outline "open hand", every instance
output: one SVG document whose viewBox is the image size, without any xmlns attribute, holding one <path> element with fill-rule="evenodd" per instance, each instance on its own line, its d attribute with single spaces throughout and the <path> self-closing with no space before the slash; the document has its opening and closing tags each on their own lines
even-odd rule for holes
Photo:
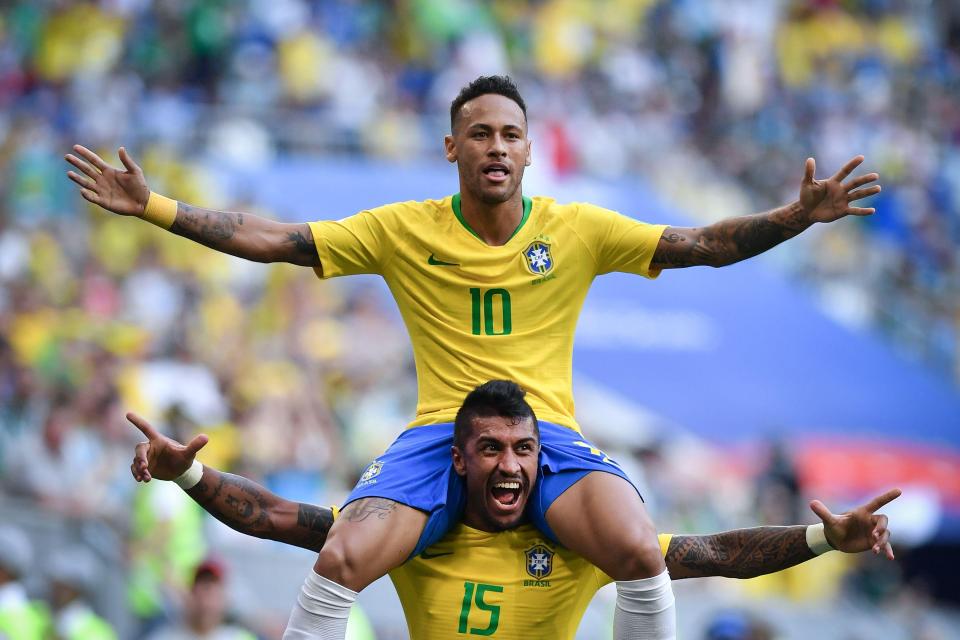
<svg viewBox="0 0 960 640">
<path fill-rule="evenodd" d="M 889 560 L 895 559 L 889 540 L 888 519 L 886 515 L 874 513 L 879 509 L 901 495 L 901 489 L 893 489 L 846 513 L 835 515 L 819 500 L 813 500 L 809 506 L 823 522 L 825 535 L 831 546 L 838 550 L 848 553 L 857 553 L 871 549 L 877 555 L 884 553 Z"/>
<path fill-rule="evenodd" d="M 855 156 L 835 174 L 827 180 L 818 180 L 814 178 L 816 166 L 813 157 L 806 160 L 805 173 L 800 190 L 800 204 L 809 217 L 810 222 L 831 222 L 848 215 L 863 216 L 873 214 L 876 209 L 852 206 L 852 202 L 877 194 L 882 190 L 880 185 L 864 186 L 879 179 L 878 173 L 871 173 L 856 177 L 846 183 L 842 182 L 864 161 L 864 156 Z"/>
<path fill-rule="evenodd" d="M 74 145 L 73 149 L 82 159 L 76 155 L 67 154 L 64 159 L 83 173 L 67 171 L 67 176 L 80 187 L 80 194 L 87 200 L 117 214 L 139 216 L 143 214 L 150 192 L 141 169 L 128 154 L 124 147 L 119 148 L 118 154 L 125 170 L 119 170 L 109 165 L 94 152 L 81 145 Z"/>
<path fill-rule="evenodd" d="M 171 480 L 178 477 L 188 470 L 192 464 L 197 452 L 205 446 L 209 439 L 205 434 L 198 435 L 185 445 L 161 434 L 146 421 L 135 413 L 127 413 L 125 417 L 145 435 L 149 440 L 137 444 L 130 471 L 137 482 L 148 482 L 153 478 L 160 480 Z"/>
</svg>

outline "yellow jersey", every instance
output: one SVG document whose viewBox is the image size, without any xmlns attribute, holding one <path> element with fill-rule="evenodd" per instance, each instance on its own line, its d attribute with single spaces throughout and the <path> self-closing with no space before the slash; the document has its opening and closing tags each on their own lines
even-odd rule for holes
<svg viewBox="0 0 960 640">
<path fill-rule="evenodd" d="M 650 225 L 597 206 L 582 203 L 560 204 L 547 197 L 524 198 L 523 218 L 511 238 L 502 246 L 489 246 L 470 229 L 460 212 L 458 194 L 439 200 L 397 203 L 362 212 L 339 221 L 310 222 L 321 266 L 317 273 L 325 278 L 356 274 L 380 274 L 391 290 L 412 341 L 418 384 L 417 413 L 410 426 L 452 422 L 463 399 L 475 386 L 492 379 L 514 380 L 528 392 L 527 399 L 539 418 L 577 430 L 572 393 L 572 356 L 574 333 L 583 302 L 595 275 L 621 270 L 653 278 L 659 274 L 649 266 L 665 225 Z"/>
<path fill-rule="evenodd" d="M 584 612 L 598 589 L 612 581 L 601 570 L 567 549 L 548 540 L 532 524 L 497 533 L 487 533 L 460 523 L 440 541 L 390 573 L 402 605 L 412 640 L 474 636 L 488 636 L 503 640 L 540 638 L 573 639 Z M 665 556 L 672 535 L 659 535 L 661 550 Z"/>
</svg>

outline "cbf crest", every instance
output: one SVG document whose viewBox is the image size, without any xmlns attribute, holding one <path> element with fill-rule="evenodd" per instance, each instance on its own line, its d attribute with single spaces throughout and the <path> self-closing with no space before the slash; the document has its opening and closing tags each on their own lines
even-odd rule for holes
<svg viewBox="0 0 960 640">
<path fill-rule="evenodd" d="M 380 474 L 383 464 L 381 461 L 375 460 L 368 466 L 361 476 L 358 482 L 358 487 L 374 483 L 376 477 Z"/>
<path fill-rule="evenodd" d="M 538 240 L 531 243 L 523 252 L 529 270 L 534 274 L 540 276 L 547 274 L 554 268 L 554 261 L 549 243 Z"/>
<path fill-rule="evenodd" d="M 529 575 L 539 580 L 543 579 L 551 574 L 553 567 L 554 552 L 542 543 L 535 544 L 525 552 L 526 564 L 526 570 Z"/>
</svg>

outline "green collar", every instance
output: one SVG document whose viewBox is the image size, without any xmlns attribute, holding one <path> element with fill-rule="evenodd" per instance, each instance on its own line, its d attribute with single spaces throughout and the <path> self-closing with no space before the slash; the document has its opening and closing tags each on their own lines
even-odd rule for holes
<svg viewBox="0 0 960 640">
<path fill-rule="evenodd" d="M 452 196 L 452 205 L 453 213 L 461 224 L 473 235 L 482 241 L 482 238 L 472 229 L 464 218 L 461 211 L 461 196 L 459 192 Z M 527 221 L 530 215 L 532 208 L 532 199 L 522 195 L 523 213 L 521 220 L 516 228 L 506 241 L 508 242 L 517 234 Z"/>
</svg>

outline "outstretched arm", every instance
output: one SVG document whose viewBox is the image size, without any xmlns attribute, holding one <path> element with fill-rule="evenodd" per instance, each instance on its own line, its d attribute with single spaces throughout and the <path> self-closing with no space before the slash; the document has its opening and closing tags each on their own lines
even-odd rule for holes
<svg viewBox="0 0 960 640">
<path fill-rule="evenodd" d="M 863 156 L 856 156 L 830 178 L 825 180 L 815 180 L 815 160 L 807 158 L 798 200 L 790 204 L 764 213 L 727 219 L 705 227 L 688 228 L 668 227 L 663 233 L 651 262 L 651 267 L 660 269 L 699 266 L 721 267 L 755 256 L 797 235 L 816 222 L 830 222 L 849 215 L 871 215 L 875 209 L 851 206 L 852 202 L 874 195 L 882 190 L 880 185 L 864 186 L 879 179 L 878 173 L 871 173 L 843 182 L 857 166 L 863 162 Z"/>
<path fill-rule="evenodd" d="M 239 532 L 256 537 L 273 540 L 316 551 L 320 550 L 333 523 L 333 511 L 328 508 L 285 500 L 249 479 L 203 466 L 203 472 L 198 484 L 184 491 L 214 517 Z M 180 476 L 192 466 L 196 454 L 208 441 L 205 435 L 198 436 L 185 446 L 157 432 L 147 421 L 133 413 L 128 413 L 127 418 L 149 439 L 136 445 L 131 471 L 137 481 L 148 482 L 152 479 L 172 480 Z"/>
<path fill-rule="evenodd" d="M 304 223 L 295 224 L 281 223 L 247 213 L 218 211 L 196 207 L 177 201 L 175 216 L 166 227 L 172 232 L 219 251 L 258 262 L 287 262 L 299 265 L 316 267 L 320 265 L 310 227 Z M 122 146 L 118 153 L 123 169 L 114 168 L 92 151 L 80 145 L 74 145 L 75 154 L 67 154 L 64 158 L 80 172 L 68 171 L 67 176 L 79 186 L 81 195 L 88 201 L 120 215 L 144 217 L 151 194 L 141 169 Z"/>
<path fill-rule="evenodd" d="M 664 560 L 673 579 L 716 576 L 746 579 L 783 570 L 816 557 L 806 542 L 807 526 L 763 527 L 736 530 L 703 536 L 673 535 Z M 886 516 L 874 512 L 900 495 L 900 489 L 893 489 L 846 513 L 834 516 L 820 501 L 812 501 L 811 508 L 822 520 L 826 539 L 834 549 L 849 553 L 856 553 L 871 550 L 892 560 L 894 556 L 889 540 L 888 520 Z"/>
</svg>

